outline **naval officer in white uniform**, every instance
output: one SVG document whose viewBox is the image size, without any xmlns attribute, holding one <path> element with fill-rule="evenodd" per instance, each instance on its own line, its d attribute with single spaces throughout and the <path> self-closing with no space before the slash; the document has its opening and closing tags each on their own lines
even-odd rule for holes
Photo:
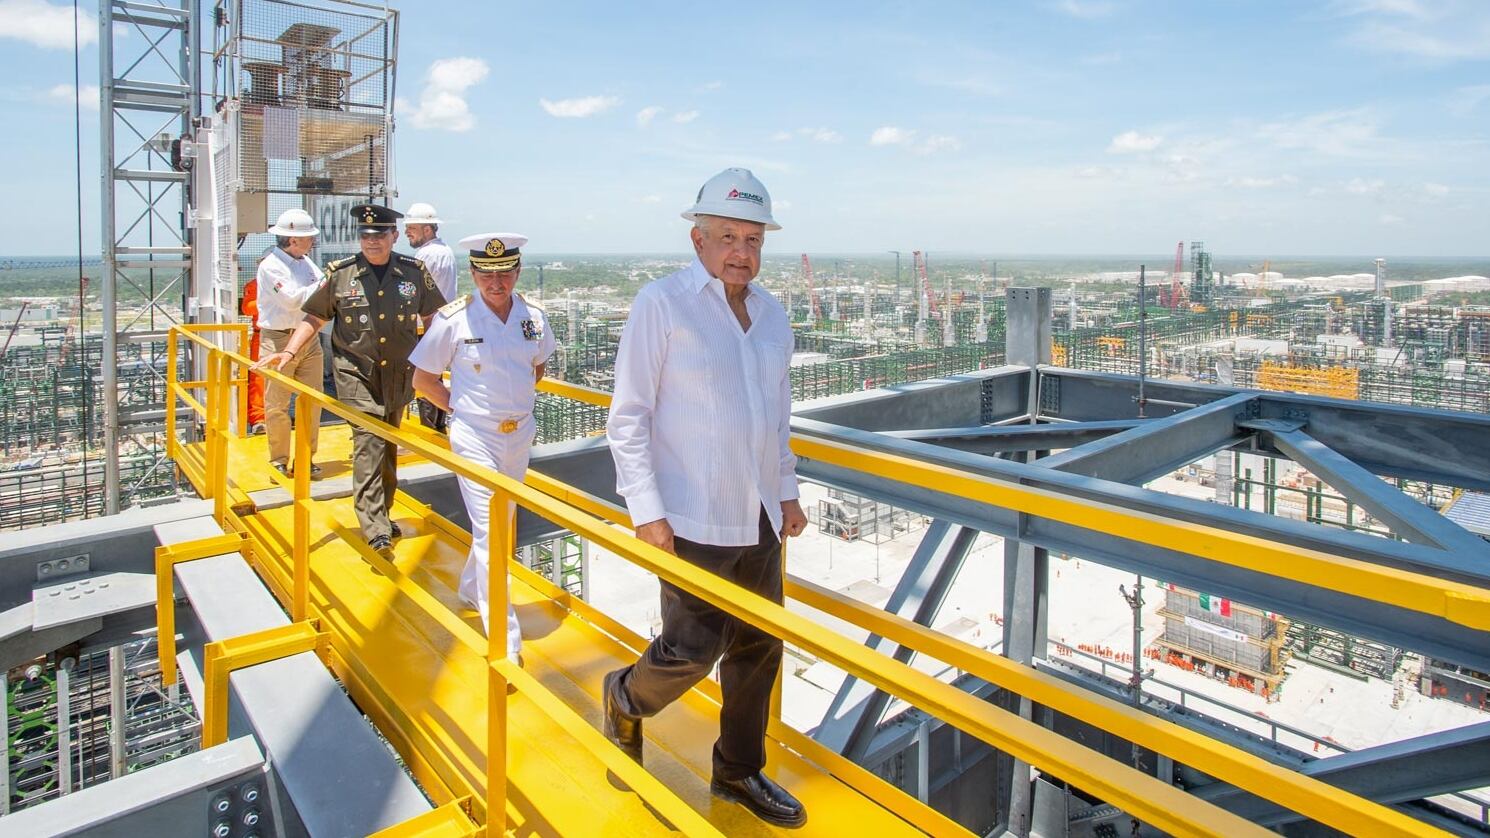
<svg viewBox="0 0 1490 838">
<path fill-rule="evenodd" d="M 509 233 L 490 233 L 461 239 L 460 248 L 469 251 L 471 275 L 478 293 L 461 297 L 439 309 L 411 356 L 415 389 L 436 406 L 451 413 L 449 436 L 452 452 L 491 467 L 517 480 L 523 480 L 536 430 L 533 414 L 537 381 L 543 377 L 546 362 L 556 346 L 542 309 L 513 291 L 521 272 L 520 248 L 528 237 Z M 472 548 L 460 580 L 459 595 L 478 609 L 490 637 L 488 578 L 489 507 L 491 491 L 462 477 L 458 480 L 471 523 Z M 516 613 L 509 599 L 507 618 L 508 655 L 517 660 L 522 642 Z M 451 373 L 450 386 L 443 384 L 442 373 Z"/>
</svg>

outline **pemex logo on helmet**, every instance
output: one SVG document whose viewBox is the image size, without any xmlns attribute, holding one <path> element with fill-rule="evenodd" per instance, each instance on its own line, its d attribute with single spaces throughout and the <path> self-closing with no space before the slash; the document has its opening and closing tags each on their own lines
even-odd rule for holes
<svg viewBox="0 0 1490 838">
<path fill-rule="evenodd" d="M 764 206 L 764 198 L 759 195 L 741 191 L 737 188 L 732 188 L 726 196 L 727 200 L 743 200 L 752 202 L 756 204 Z"/>
</svg>

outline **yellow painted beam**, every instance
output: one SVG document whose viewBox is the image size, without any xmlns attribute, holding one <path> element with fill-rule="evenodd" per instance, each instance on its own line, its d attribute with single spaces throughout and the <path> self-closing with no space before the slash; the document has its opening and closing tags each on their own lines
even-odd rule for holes
<svg viewBox="0 0 1490 838">
<path fill-rule="evenodd" d="M 428 812 L 384 830 L 372 834 L 371 838 L 468 838 L 482 834 L 481 828 L 471 820 L 468 811 L 470 798 L 461 798 L 438 807 Z"/>
<path fill-rule="evenodd" d="M 1067 496 L 1046 489 L 1019 485 L 897 455 L 868 451 L 837 442 L 795 437 L 792 446 L 799 456 L 876 475 L 902 483 L 1037 516 L 1246 569 L 1436 616 L 1482 631 L 1490 631 L 1490 590 L 1454 581 L 1275 542 L 1258 537 Z"/>
<path fill-rule="evenodd" d="M 1421 827 L 1420 821 L 1332 786 L 1273 764 L 1251 754 L 1091 692 L 1072 687 L 1064 681 L 826 589 L 801 578 L 788 575 L 786 595 L 812 607 L 1008 689 L 1013 692 L 1156 751 L 1348 833 Z M 624 508 L 529 470 L 527 482 L 601 518 L 629 526 L 629 517 Z"/>
<path fill-rule="evenodd" d="M 309 621 L 302 621 L 206 644 L 204 648 L 204 707 L 202 711 L 201 748 L 205 749 L 226 742 L 227 730 L 229 677 L 233 671 L 305 652 L 324 651 L 329 635 L 320 631 Z"/>
<path fill-rule="evenodd" d="M 174 566 L 181 563 L 224 554 L 242 551 L 246 541 L 243 533 L 226 533 L 222 535 L 171 545 L 158 546 L 155 551 L 156 610 L 157 618 L 157 652 L 163 686 L 173 685 L 177 682 L 174 577 Z"/>
<path fill-rule="evenodd" d="M 481 834 L 481 828 L 471 820 L 468 810 L 470 803 L 469 796 L 445 804 L 395 825 L 371 834 L 368 838 L 469 838 Z"/>
</svg>

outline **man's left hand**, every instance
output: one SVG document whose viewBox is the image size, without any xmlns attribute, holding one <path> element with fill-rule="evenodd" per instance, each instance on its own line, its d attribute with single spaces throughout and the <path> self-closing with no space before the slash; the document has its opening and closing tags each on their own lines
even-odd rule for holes
<svg viewBox="0 0 1490 838">
<path fill-rule="evenodd" d="M 782 520 L 782 537 L 794 537 L 800 535 L 805 529 L 807 525 L 807 518 L 798 500 L 793 499 L 781 502 Z"/>
</svg>

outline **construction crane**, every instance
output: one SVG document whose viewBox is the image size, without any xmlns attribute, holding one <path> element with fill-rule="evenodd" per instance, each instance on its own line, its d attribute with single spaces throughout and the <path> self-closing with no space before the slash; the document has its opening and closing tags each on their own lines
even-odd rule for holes
<svg viewBox="0 0 1490 838">
<path fill-rule="evenodd" d="M 935 295 L 929 282 L 925 255 L 920 251 L 913 251 L 913 260 L 914 268 L 918 273 L 923 286 L 923 292 L 927 298 L 930 316 L 938 316 L 938 308 Z"/>
<path fill-rule="evenodd" d="M 1167 308 L 1173 313 L 1177 311 L 1184 301 L 1185 291 L 1180 279 L 1181 273 L 1184 269 L 1184 242 L 1180 241 L 1177 245 L 1176 254 L 1169 287 L 1161 292 L 1160 299 L 1160 305 Z"/>
<path fill-rule="evenodd" d="M 821 323 L 821 307 L 818 295 L 814 285 L 813 272 L 808 254 L 803 253 L 801 258 L 803 274 L 809 296 L 812 320 L 814 325 Z"/>
<path fill-rule="evenodd" d="M 3 358 L 8 352 L 8 348 L 13 340 L 28 308 L 31 303 L 28 301 L 22 301 L 20 308 L 17 314 L 16 318 L 9 331 L 3 346 L 0 346 L 0 358 Z"/>
</svg>

